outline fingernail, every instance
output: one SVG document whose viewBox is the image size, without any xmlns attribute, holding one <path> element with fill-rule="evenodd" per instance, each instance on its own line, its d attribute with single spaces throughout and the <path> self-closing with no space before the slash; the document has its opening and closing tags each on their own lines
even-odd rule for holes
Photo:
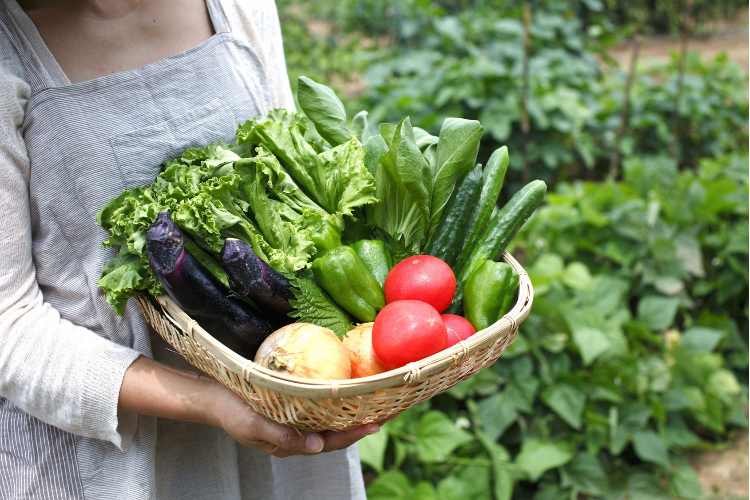
<svg viewBox="0 0 750 500">
<path fill-rule="evenodd" d="M 378 433 L 380 430 L 380 426 L 374 424 L 370 426 L 370 427 L 368 430 L 366 435 L 372 435 Z"/>
<path fill-rule="evenodd" d="M 317 453 L 321 452 L 324 446 L 324 442 L 322 437 L 316 434 L 309 434 L 306 438 L 306 451 L 313 453 Z"/>
</svg>

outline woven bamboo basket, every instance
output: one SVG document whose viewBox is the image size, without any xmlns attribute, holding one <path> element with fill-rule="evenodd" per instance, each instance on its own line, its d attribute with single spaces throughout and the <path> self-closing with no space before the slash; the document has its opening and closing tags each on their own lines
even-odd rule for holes
<svg viewBox="0 0 750 500">
<path fill-rule="evenodd" d="M 527 273 L 507 251 L 503 256 L 504 260 L 520 274 L 520 282 L 517 301 L 512 310 L 494 324 L 452 347 L 415 363 L 377 375 L 356 379 L 323 381 L 280 375 L 240 356 L 217 341 L 186 314 L 167 295 L 155 297 L 137 296 L 137 302 L 151 326 L 191 364 L 224 384 L 240 396 L 257 412 L 274 421 L 306 431 L 343 430 L 378 421 L 403 411 L 449 389 L 495 362 L 517 337 L 519 324 L 528 316 L 533 301 L 533 288 Z"/>
</svg>

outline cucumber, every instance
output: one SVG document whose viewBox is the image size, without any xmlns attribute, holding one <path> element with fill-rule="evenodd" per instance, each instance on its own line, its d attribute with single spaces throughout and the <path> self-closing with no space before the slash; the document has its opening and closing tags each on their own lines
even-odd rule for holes
<svg viewBox="0 0 750 500">
<path fill-rule="evenodd" d="M 490 222 L 477 244 L 472 251 L 467 261 L 458 271 L 456 276 L 457 282 L 456 292 L 453 301 L 446 312 L 458 315 L 462 309 L 463 293 L 464 285 L 478 263 L 485 259 L 498 260 L 509 243 L 543 200 L 546 192 L 546 184 L 540 180 L 535 180 L 526 185 L 512 197 Z"/>
<path fill-rule="evenodd" d="M 497 202 L 509 164 L 508 148 L 504 146 L 494 151 L 483 171 L 483 185 L 480 197 L 474 209 L 470 220 L 465 228 L 468 228 L 463 239 L 463 246 L 455 263 L 456 268 L 460 269 L 467 260 L 477 241 L 482 234 L 491 218 Z"/>
<path fill-rule="evenodd" d="M 428 244 L 426 250 L 427 254 L 440 258 L 453 268 L 461 250 L 466 228 L 472 215 L 473 210 L 480 197 L 483 183 L 483 178 L 481 165 L 477 165 L 461 179 L 448 202 L 432 239 Z"/>
</svg>

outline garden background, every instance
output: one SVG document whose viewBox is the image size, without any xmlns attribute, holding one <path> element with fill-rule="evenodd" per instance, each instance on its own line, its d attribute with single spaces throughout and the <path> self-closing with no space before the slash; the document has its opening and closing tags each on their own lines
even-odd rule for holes
<svg viewBox="0 0 750 500">
<path fill-rule="evenodd" d="M 444 117 L 478 119 L 485 128 L 478 161 L 484 164 L 494 149 L 507 144 L 512 159 L 499 205 L 530 179 L 546 180 L 548 197 L 509 248 L 527 269 L 535 288 L 535 303 L 514 344 L 496 364 L 427 403 L 411 409 L 359 444 L 370 499 L 533 499 L 538 500 L 747 498 L 748 356 L 748 150 L 747 3 L 734 0 L 709 1 L 541 0 L 523 3 L 506 0 L 277 0 L 291 81 L 304 74 L 337 90 L 351 116 L 366 109 L 371 128 L 409 116 L 413 124 L 437 135 Z M 706 46 L 706 35 L 717 30 L 734 37 L 723 45 L 743 66 L 716 50 L 682 51 L 684 41 Z M 671 56 L 654 62 L 659 43 L 675 49 Z"/>
</svg>

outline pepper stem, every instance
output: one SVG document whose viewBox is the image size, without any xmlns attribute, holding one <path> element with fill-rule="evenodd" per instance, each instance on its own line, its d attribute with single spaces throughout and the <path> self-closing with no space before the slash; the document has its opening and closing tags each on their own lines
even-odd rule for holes
<svg viewBox="0 0 750 500">
<path fill-rule="evenodd" d="M 333 225 L 326 221 L 321 221 L 321 222 L 312 227 L 309 236 L 315 245 L 316 251 L 315 257 L 317 258 L 322 257 L 334 249 L 342 246 L 340 233 Z"/>
</svg>

